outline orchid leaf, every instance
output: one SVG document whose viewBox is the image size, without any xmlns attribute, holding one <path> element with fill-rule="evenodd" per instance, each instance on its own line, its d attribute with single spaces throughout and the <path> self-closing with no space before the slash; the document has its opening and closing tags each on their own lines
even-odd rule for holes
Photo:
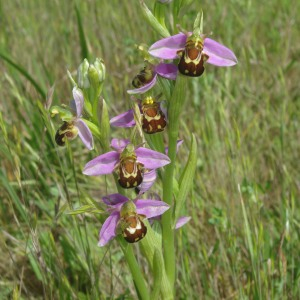
<svg viewBox="0 0 300 300">
<path fill-rule="evenodd" d="M 163 37 L 167 37 L 171 35 L 170 34 L 168 30 L 159 23 L 159 22 L 146 5 L 143 0 L 140 0 L 140 4 L 142 11 L 143 14 L 145 18 L 149 24 L 157 33 Z"/>
<path fill-rule="evenodd" d="M 83 28 L 80 12 L 77 5 L 75 3 L 75 7 L 77 22 L 79 35 L 81 48 L 81 53 L 82 59 L 89 58 L 89 56 L 87 44 Z"/>
<path fill-rule="evenodd" d="M 159 299 L 159 295 L 161 287 L 162 281 L 163 272 L 162 267 L 163 263 L 163 259 L 161 251 L 160 251 L 156 248 L 154 253 L 153 260 L 153 275 L 154 281 L 151 294 L 150 299 L 154 300 Z"/>
<path fill-rule="evenodd" d="M 192 186 L 197 164 L 197 144 L 196 139 L 194 135 L 192 135 L 192 138 L 190 150 L 189 157 L 183 172 L 179 180 L 179 189 L 176 201 L 175 216 L 175 222 L 179 217 L 181 210 L 181 209 Z"/>
<path fill-rule="evenodd" d="M 69 212 L 68 213 L 68 214 L 73 215 L 75 215 L 85 213 L 103 213 L 103 210 L 101 210 L 97 208 L 93 205 L 89 204 L 85 205 L 84 205 L 80 207 Z"/>
</svg>

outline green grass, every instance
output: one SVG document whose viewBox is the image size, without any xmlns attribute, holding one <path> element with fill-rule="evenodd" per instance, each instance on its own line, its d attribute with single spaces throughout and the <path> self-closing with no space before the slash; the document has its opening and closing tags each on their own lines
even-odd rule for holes
<svg viewBox="0 0 300 300">
<path fill-rule="evenodd" d="M 176 239 L 178 271 L 176 286 L 177 299 L 300 299 L 300 239 L 299 176 L 300 65 L 299 61 L 300 47 L 299 1 L 275 0 L 266 5 L 260 1 L 195 1 L 178 16 L 182 27 L 190 28 L 200 7 L 204 12 L 204 32 L 213 32 L 213 38 L 233 49 L 240 63 L 234 68 L 219 68 L 209 65 L 203 77 L 190 80 L 180 124 L 180 137 L 186 141 L 179 152 L 177 179 L 187 159 L 191 133 L 195 134 L 198 146 L 198 158 L 193 187 L 183 211 L 194 219 L 179 232 Z M 103 57 L 108 74 L 104 89 L 104 95 L 112 116 L 128 107 L 131 100 L 126 93 L 133 77 L 143 67 L 142 58 L 135 48 L 136 44 L 154 42 L 158 37 L 144 21 L 137 1 L 77 1 L 78 13 L 72 1 L 13 1 L 0 3 L 0 65 L 1 75 L 0 129 L 0 299 L 135 299 L 136 294 L 128 268 L 118 245 L 114 241 L 109 247 L 97 248 L 98 233 L 101 226 L 101 215 L 74 216 L 67 214 L 70 210 L 115 190 L 110 178 L 90 178 L 81 173 L 84 164 L 98 154 L 97 150 L 89 154 L 79 140 L 71 142 L 69 149 L 55 146 L 53 138 L 59 123 L 51 120 L 44 108 L 44 96 L 54 84 L 53 104 L 68 103 L 71 96 L 71 87 L 65 71 L 75 72 L 85 52 L 90 58 Z M 126 135 L 127 131 L 114 131 L 114 136 Z M 137 252 L 139 262 L 144 263 L 144 258 Z"/>
</svg>

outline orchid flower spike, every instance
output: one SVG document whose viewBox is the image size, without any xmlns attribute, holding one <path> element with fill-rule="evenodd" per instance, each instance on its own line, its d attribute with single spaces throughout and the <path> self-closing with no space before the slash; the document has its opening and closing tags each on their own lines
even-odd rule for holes
<svg viewBox="0 0 300 300">
<path fill-rule="evenodd" d="M 125 240 L 130 243 L 135 243 L 142 239 L 147 234 L 147 228 L 142 220 L 159 216 L 169 209 L 169 205 L 162 201 L 146 199 L 139 199 L 132 201 L 120 194 L 112 194 L 102 198 L 102 200 L 107 206 L 107 210 L 110 214 L 103 224 L 99 236 L 99 246 L 104 246 L 118 234 L 121 233 Z"/>
<path fill-rule="evenodd" d="M 120 139 L 112 139 L 111 146 L 114 150 L 101 155 L 95 158 L 86 164 L 83 171 L 85 175 L 95 176 L 100 175 L 110 174 L 114 172 L 118 173 L 118 183 L 124 188 L 134 188 L 140 186 L 143 182 L 147 173 L 146 170 L 153 170 L 164 166 L 170 163 L 170 160 L 168 156 L 150 149 L 139 147 L 135 148 L 128 140 Z"/>
<path fill-rule="evenodd" d="M 55 139 L 56 143 L 60 146 L 64 146 L 67 139 L 68 140 L 72 140 L 79 136 L 84 144 L 89 150 L 93 150 L 93 137 L 91 132 L 89 128 L 81 117 L 82 117 L 82 113 L 84 104 L 84 97 L 82 92 L 78 87 L 74 87 L 72 92 L 73 94 L 73 99 L 70 104 L 71 109 L 73 113 L 62 108 L 56 106 L 52 107 L 51 111 L 51 115 L 60 114 L 64 122 L 62 126 L 56 131 Z"/>
<path fill-rule="evenodd" d="M 177 75 L 177 68 L 175 64 L 160 63 L 156 65 L 146 61 L 146 65 L 140 73 L 133 78 L 132 85 L 136 88 L 126 91 L 130 94 L 141 94 L 146 92 L 155 86 L 157 80 L 157 76 L 160 76 L 171 80 L 175 80 Z"/>
<path fill-rule="evenodd" d="M 220 67 L 237 65 L 237 59 L 234 53 L 230 49 L 207 37 L 202 33 L 203 21 L 202 14 L 198 14 L 194 26 L 193 32 L 184 33 L 180 33 L 173 36 L 162 39 L 154 43 L 149 49 L 150 55 L 162 59 L 175 59 L 179 58 L 178 69 L 180 73 L 187 76 L 196 77 L 201 76 L 204 71 L 204 62 Z"/>
<path fill-rule="evenodd" d="M 167 112 L 165 106 L 165 101 L 157 102 L 155 98 L 150 95 L 142 100 L 139 106 L 140 108 L 140 116 L 136 116 L 141 118 L 141 122 L 143 131 L 148 134 L 152 134 L 162 132 L 165 128 L 167 124 Z M 120 127 L 132 127 L 136 125 L 135 118 L 133 109 L 131 109 L 113 118 L 110 121 L 111 126 Z"/>
</svg>

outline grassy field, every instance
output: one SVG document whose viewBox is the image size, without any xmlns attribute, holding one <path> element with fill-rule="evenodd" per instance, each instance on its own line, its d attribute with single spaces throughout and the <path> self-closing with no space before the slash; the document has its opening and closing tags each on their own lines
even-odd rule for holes
<svg viewBox="0 0 300 300">
<path fill-rule="evenodd" d="M 300 299 L 300 209 L 299 205 L 300 171 L 300 41 L 299 0 L 273 0 L 265 3 L 257 0 L 204 1 L 196 0 L 184 8 L 176 21 L 184 28 L 190 28 L 200 8 L 204 13 L 204 31 L 212 34 L 212 38 L 233 49 L 240 63 L 232 68 L 217 68 L 208 65 L 203 76 L 189 81 L 184 110 L 180 122 L 180 136 L 185 142 L 179 152 L 178 171 L 185 165 L 191 132 L 197 137 L 199 157 L 192 189 L 184 213 L 192 216 L 192 220 L 177 235 L 177 266 L 176 299 Z M 107 77 L 104 88 L 104 94 L 112 117 L 130 107 L 130 97 L 125 91 L 131 87 L 131 80 L 143 66 L 143 58 L 136 49 L 136 45 L 143 43 L 150 45 L 160 37 L 145 23 L 137 0 L 77 1 L 78 15 L 73 1 L 29 1 L 13 0 L 0 3 L 0 88 L 2 93 L 0 106 L 0 299 L 137 299 L 132 279 L 117 242 L 102 248 L 97 247 L 99 229 L 102 225 L 99 216 L 90 214 L 73 216 L 67 213 L 93 197 L 96 201 L 106 194 L 115 192 L 110 177 L 90 177 L 82 175 L 82 168 L 89 160 L 99 154 L 99 148 L 89 153 L 78 139 L 72 142 L 69 149 L 56 147 L 53 136 L 60 123 L 51 119 L 44 107 L 47 93 L 54 87 L 53 104 L 68 103 L 71 97 L 71 85 L 66 74 L 67 69 L 74 73 L 87 52 L 91 60 L 101 56 L 106 63 Z M 82 47 L 78 17 L 81 21 L 87 48 Z M 113 130 L 114 137 L 125 136 L 125 130 Z M 177 32 L 171 19 L 167 18 L 171 33 Z M 139 263 L 144 264 L 143 258 L 136 247 Z M 156 191 L 161 191 L 160 184 L 155 184 Z M 147 2 L 151 8 L 154 1 Z"/>
</svg>

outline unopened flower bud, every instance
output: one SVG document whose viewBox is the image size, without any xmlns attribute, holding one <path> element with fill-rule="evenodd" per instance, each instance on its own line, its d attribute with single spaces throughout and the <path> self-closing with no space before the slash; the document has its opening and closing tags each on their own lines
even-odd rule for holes
<svg viewBox="0 0 300 300">
<path fill-rule="evenodd" d="M 84 60 L 80 65 L 77 71 L 77 81 L 78 87 L 82 89 L 86 89 L 90 87 L 90 84 L 88 76 L 89 64 L 88 60 L 86 59 L 84 59 Z"/>
<path fill-rule="evenodd" d="M 90 83 L 92 86 L 92 87 L 96 89 L 104 82 L 105 78 L 105 67 L 104 63 L 102 59 L 97 58 L 94 64 L 90 64 L 88 70 L 88 76 Z"/>
</svg>

